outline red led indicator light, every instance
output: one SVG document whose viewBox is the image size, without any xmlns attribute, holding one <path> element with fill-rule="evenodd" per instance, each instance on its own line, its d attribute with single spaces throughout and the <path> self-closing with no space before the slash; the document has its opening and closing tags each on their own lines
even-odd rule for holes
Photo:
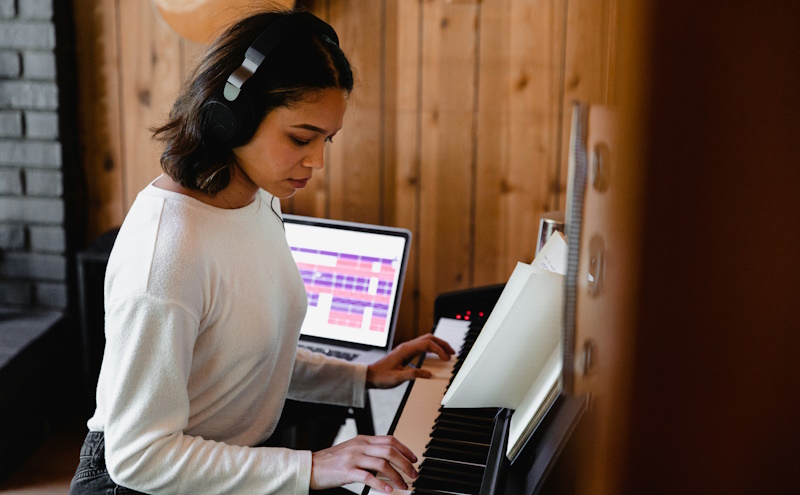
<svg viewBox="0 0 800 495">
<path fill-rule="evenodd" d="M 466 315 L 471 315 L 471 311 L 467 310 L 466 313 Z"/>
<path fill-rule="evenodd" d="M 468 320 L 471 318 L 469 316 L 464 316 L 466 317 L 463 319 Z"/>
<path fill-rule="evenodd" d="M 459 314 L 458 314 L 454 317 L 457 319 L 461 319 L 461 315 Z"/>
<path fill-rule="evenodd" d="M 483 312 L 479 312 L 479 317 L 483 317 L 484 315 L 484 313 Z"/>
</svg>

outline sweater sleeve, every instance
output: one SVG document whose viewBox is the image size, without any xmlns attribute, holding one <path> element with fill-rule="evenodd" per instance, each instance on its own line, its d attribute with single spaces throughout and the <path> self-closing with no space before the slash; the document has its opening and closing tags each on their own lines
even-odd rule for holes
<svg viewBox="0 0 800 495">
<path fill-rule="evenodd" d="M 363 407 L 365 403 L 365 398 L 367 366 L 362 364 L 355 365 L 342 360 L 298 348 L 288 395 L 292 399 L 304 401 L 356 407 Z"/>
<path fill-rule="evenodd" d="M 230 445 L 184 434 L 189 418 L 189 399 L 187 391 L 193 348 L 197 336 L 198 322 L 178 304 L 143 295 L 125 297 L 108 304 L 106 329 L 107 341 L 101 382 L 104 386 L 98 389 L 98 407 L 105 410 L 105 430 L 106 463 L 112 479 L 122 486 L 148 493 L 211 493 L 308 494 L 311 469 L 311 452 L 276 448 L 255 448 Z"/>
</svg>

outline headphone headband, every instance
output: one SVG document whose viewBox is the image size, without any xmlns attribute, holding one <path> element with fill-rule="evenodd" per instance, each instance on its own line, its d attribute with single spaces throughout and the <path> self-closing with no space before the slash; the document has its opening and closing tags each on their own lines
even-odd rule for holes
<svg viewBox="0 0 800 495">
<path fill-rule="evenodd" d="M 275 48 L 292 35 L 303 32 L 322 33 L 338 46 L 338 37 L 330 25 L 310 13 L 301 11 L 288 14 L 275 21 L 257 36 L 246 52 L 242 63 L 227 79 L 222 94 L 213 96 L 205 105 L 206 120 L 203 125 L 204 138 L 227 144 L 231 147 L 236 147 L 248 141 L 252 136 L 258 124 L 253 98 L 243 86 L 256 72 L 264 61 Z"/>
<path fill-rule="evenodd" d="M 338 37 L 331 26 L 312 14 L 303 11 L 292 13 L 277 20 L 266 29 L 258 36 L 247 50 L 242 65 L 238 68 L 228 77 L 223 92 L 224 99 L 232 102 L 239 96 L 243 84 L 255 74 L 261 64 L 274 48 L 287 38 L 291 34 L 309 30 L 323 33 L 338 45 Z"/>
</svg>

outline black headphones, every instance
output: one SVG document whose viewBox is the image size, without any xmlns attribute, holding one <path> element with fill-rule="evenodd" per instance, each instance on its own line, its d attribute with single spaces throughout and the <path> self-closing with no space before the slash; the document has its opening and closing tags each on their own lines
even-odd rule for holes
<svg viewBox="0 0 800 495">
<path fill-rule="evenodd" d="M 277 20 L 259 35 L 247 50 L 242 64 L 227 79 L 222 95 L 216 95 L 204 105 L 205 119 L 203 130 L 203 137 L 231 147 L 239 146 L 250 140 L 258 125 L 254 100 L 249 96 L 244 84 L 254 75 L 271 51 L 289 36 L 302 31 L 320 32 L 338 45 L 338 37 L 330 25 L 310 13 L 301 11 L 289 14 Z"/>
</svg>

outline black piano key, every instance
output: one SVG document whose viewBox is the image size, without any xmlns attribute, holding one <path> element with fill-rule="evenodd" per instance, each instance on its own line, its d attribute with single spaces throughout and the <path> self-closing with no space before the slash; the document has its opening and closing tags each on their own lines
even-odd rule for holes
<svg viewBox="0 0 800 495">
<path fill-rule="evenodd" d="M 461 428 L 452 428 L 452 427 L 436 425 L 433 429 L 430 436 L 433 438 L 445 438 L 470 441 L 472 442 L 489 444 L 491 440 L 491 431 L 485 432 L 472 430 Z"/>
<path fill-rule="evenodd" d="M 424 470 L 445 477 L 452 476 L 458 478 L 478 480 L 482 477 L 483 471 L 483 466 L 476 464 L 459 462 L 450 460 L 427 458 L 419 465 L 420 471 Z"/>
<path fill-rule="evenodd" d="M 427 448 L 433 445 L 446 445 L 459 446 L 467 449 L 482 450 L 486 448 L 489 444 L 468 441 L 460 439 L 431 438 L 431 439 L 425 447 Z"/>
<path fill-rule="evenodd" d="M 490 455 L 493 426 L 498 408 L 467 409 L 442 407 L 433 425 L 420 468 L 420 476 L 413 484 L 413 495 L 475 495 L 479 494 L 485 471 L 485 465 Z M 451 383 L 462 366 L 482 329 L 482 323 L 478 325 L 473 323 L 465 336 L 464 343 L 458 351 L 456 361 L 450 379 Z"/>
<path fill-rule="evenodd" d="M 480 418 L 475 419 L 469 418 L 461 418 L 448 415 L 445 413 L 439 416 L 435 421 L 435 425 L 441 425 L 456 428 L 471 429 L 477 431 L 492 430 L 492 421 L 481 421 Z"/>
<path fill-rule="evenodd" d="M 441 405 L 438 410 L 440 414 L 447 414 L 467 418 L 483 418 L 489 421 L 494 421 L 494 420 L 499 408 L 447 408 Z"/>
<path fill-rule="evenodd" d="M 468 436 L 473 437 L 477 436 L 482 437 L 491 433 L 492 429 L 492 422 L 485 425 L 472 424 L 463 422 L 451 421 L 445 419 L 441 419 L 434 422 L 432 432 L 439 428 L 446 428 L 450 430 L 455 430 L 464 432 Z M 461 440 L 474 441 L 466 437 Z"/>
<path fill-rule="evenodd" d="M 454 428 L 463 429 L 469 431 L 481 432 L 491 430 L 493 423 L 492 419 L 476 417 L 472 418 L 458 415 L 453 415 L 443 411 L 434 421 L 433 428 L 439 425 Z"/>
<path fill-rule="evenodd" d="M 414 495 L 470 495 L 462 491 L 445 490 L 441 490 L 424 488 L 415 488 L 411 493 Z"/>
<path fill-rule="evenodd" d="M 483 466 L 426 458 L 420 466 L 419 471 L 419 477 L 414 483 L 414 487 L 455 490 L 477 495 L 480 489 L 483 473 Z"/>
<path fill-rule="evenodd" d="M 478 409 L 446 408 L 448 407 L 441 406 L 438 413 L 442 416 L 456 420 L 466 421 L 478 423 L 488 423 L 492 422 L 494 418 L 494 414 L 491 413 L 483 414 L 482 410 Z"/>
<path fill-rule="evenodd" d="M 473 414 L 470 409 L 452 408 L 446 408 L 441 405 L 438 411 L 438 415 L 435 421 L 448 421 L 456 423 L 462 423 L 469 426 L 473 425 L 477 427 L 482 428 L 492 424 L 494 420 L 494 416 L 496 409 L 488 414 L 482 414 L 481 410 L 475 409 Z"/>
<path fill-rule="evenodd" d="M 480 444 L 444 439 L 432 439 L 427 446 L 424 455 L 424 459 L 433 458 L 431 459 L 449 460 L 484 465 L 489 452 L 489 445 Z"/>
<path fill-rule="evenodd" d="M 467 495 L 479 495 L 480 487 L 480 482 L 475 482 L 439 476 L 432 474 L 427 474 L 424 478 L 421 474 L 414 484 L 414 489 L 422 489 L 449 490 Z"/>
</svg>

